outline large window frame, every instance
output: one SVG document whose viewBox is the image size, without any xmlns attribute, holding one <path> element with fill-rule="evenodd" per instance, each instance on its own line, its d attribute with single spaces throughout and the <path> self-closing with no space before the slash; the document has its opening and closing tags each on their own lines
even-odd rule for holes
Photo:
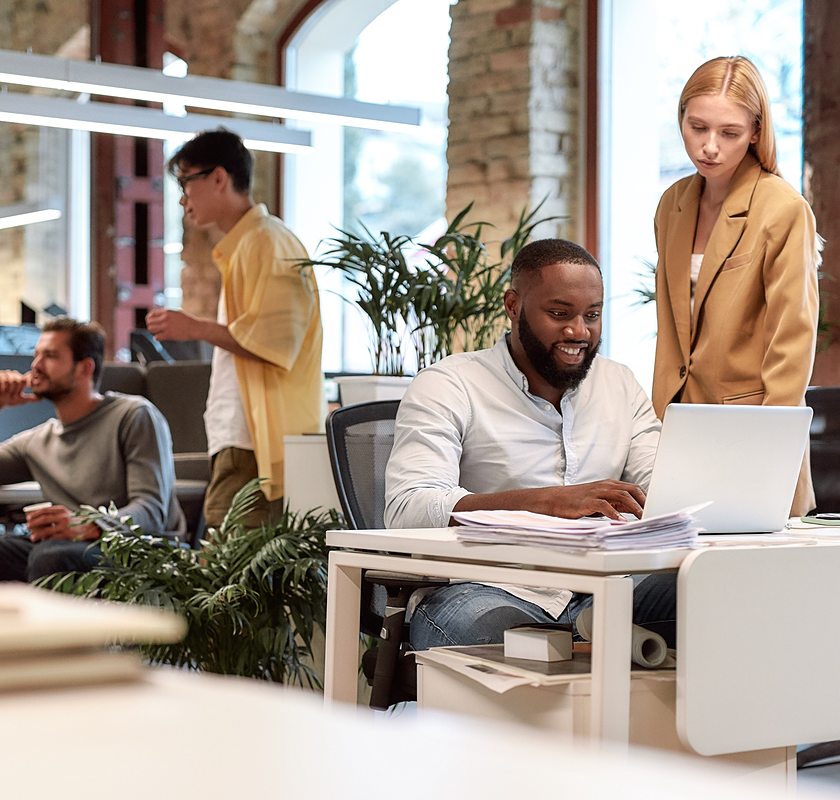
<svg viewBox="0 0 840 800">
<path fill-rule="evenodd" d="M 399 0 L 328 0 L 317 5 L 286 40 L 280 54 L 284 86 L 293 90 L 341 96 L 346 92 L 347 60 L 363 31 Z M 345 183 L 347 176 L 344 160 L 348 152 L 346 129 L 333 124 L 307 121 L 305 126 L 312 132 L 312 151 L 284 159 L 282 171 L 282 207 L 284 220 L 302 241 L 310 253 L 317 253 L 321 241 L 336 233 L 335 227 L 346 227 L 358 230 L 355 220 L 345 220 Z M 358 344 L 368 340 L 366 321 L 345 298 L 352 291 L 337 271 L 319 270 L 317 274 L 321 296 L 321 308 L 324 331 L 323 365 L 326 372 L 343 371 L 365 372 L 371 369 L 369 352 Z M 444 230 L 442 201 L 438 221 Z M 392 232 L 414 234 L 419 231 L 395 230 Z M 375 98 L 374 102 L 388 102 L 388 98 Z M 397 97 L 394 102 L 412 102 Z"/>
<path fill-rule="evenodd" d="M 630 366 L 646 391 L 651 389 L 656 335 L 655 303 L 639 304 L 639 290 L 654 287 L 649 268 L 657 262 L 652 219 L 665 186 L 659 164 L 664 135 L 677 135 L 677 105 L 679 89 L 695 67 L 712 56 L 740 53 L 755 60 L 767 83 L 772 102 L 784 94 L 784 90 L 763 67 L 761 55 L 775 52 L 779 45 L 754 30 L 739 32 L 725 26 L 702 28 L 694 14 L 694 31 L 681 26 L 681 35 L 694 37 L 695 48 L 681 48 L 677 62 L 668 72 L 670 94 L 665 98 L 656 79 L 663 75 L 656 38 L 665 34 L 660 0 L 599 0 L 597 12 L 597 68 L 600 79 L 589 91 L 597 93 L 597 184 L 597 203 L 599 255 L 604 274 L 605 304 L 602 353 Z M 801 145 L 799 157 L 776 138 L 783 175 L 801 192 Z M 790 109 L 774 102 L 774 125 L 778 138 L 784 110 L 790 124 Z M 779 0 L 778 7 L 791 6 L 793 13 L 798 0 Z M 790 38 L 790 28 L 781 28 L 776 19 L 776 29 Z M 767 18 L 778 12 L 777 8 L 767 11 Z M 687 173 L 694 172 L 686 158 Z M 799 134 L 801 142 L 801 112 Z"/>
</svg>

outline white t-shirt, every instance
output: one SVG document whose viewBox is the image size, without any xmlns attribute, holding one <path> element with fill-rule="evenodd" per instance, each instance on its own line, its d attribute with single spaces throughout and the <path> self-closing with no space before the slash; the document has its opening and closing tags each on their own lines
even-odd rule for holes
<svg viewBox="0 0 840 800">
<path fill-rule="evenodd" d="M 691 256 L 690 269 L 690 279 L 691 283 L 690 296 L 690 309 L 693 314 L 694 298 L 697 283 L 703 260 L 704 254 L 698 253 L 693 253 Z"/>
<path fill-rule="evenodd" d="M 248 450 L 254 450 L 243 409 L 233 354 L 222 348 L 215 346 L 212 357 L 210 385 L 204 418 L 208 444 L 208 455 L 213 455 L 226 447 L 235 447 Z M 223 325 L 227 324 L 224 297 L 224 291 L 221 291 L 216 321 Z"/>
</svg>

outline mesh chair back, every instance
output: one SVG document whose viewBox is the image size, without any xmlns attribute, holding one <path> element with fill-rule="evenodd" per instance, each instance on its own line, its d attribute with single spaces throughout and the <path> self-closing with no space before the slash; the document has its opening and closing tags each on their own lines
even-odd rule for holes
<svg viewBox="0 0 840 800">
<path fill-rule="evenodd" d="M 351 405 L 336 409 L 327 420 L 326 432 L 331 463 L 338 496 L 348 525 L 354 529 L 384 529 L 385 471 L 393 444 L 394 426 L 399 400 L 386 400 Z"/>
</svg>

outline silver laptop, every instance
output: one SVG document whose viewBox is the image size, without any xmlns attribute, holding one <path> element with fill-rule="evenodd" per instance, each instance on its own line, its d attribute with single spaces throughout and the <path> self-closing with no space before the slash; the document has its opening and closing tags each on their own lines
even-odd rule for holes
<svg viewBox="0 0 840 800">
<path fill-rule="evenodd" d="M 809 433 L 812 410 L 808 407 L 686 404 L 670 404 L 666 409 L 643 518 L 671 512 L 707 501 L 713 502 L 695 514 L 700 525 L 709 533 L 755 533 L 781 530 L 787 522 Z"/>
</svg>

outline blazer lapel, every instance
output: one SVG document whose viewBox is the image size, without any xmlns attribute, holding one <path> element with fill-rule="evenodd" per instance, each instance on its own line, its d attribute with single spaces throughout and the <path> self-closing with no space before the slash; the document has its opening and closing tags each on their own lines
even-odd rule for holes
<svg viewBox="0 0 840 800">
<path fill-rule="evenodd" d="M 702 186 L 702 178 L 695 174 L 677 201 L 677 210 L 670 213 L 667 237 L 667 258 L 664 264 L 668 281 L 669 299 L 674 319 L 684 363 L 688 363 L 691 335 L 690 298 L 690 261 L 699 209 L 700 190 Z"/>
<path fill-rule="evenodd" d="M 716 221 L 706 248 L 694 295 L 694 304 L 691 324 L 692 344 L 697 333 L 699 315 L 712 283 L 725 262 L 731 255 L 739 241 L 743 232 L 756 184 L 761 173 L 761 167 L 751 154 L 747 154 L 733 176 L 729 191 Z"/>
</svg>

